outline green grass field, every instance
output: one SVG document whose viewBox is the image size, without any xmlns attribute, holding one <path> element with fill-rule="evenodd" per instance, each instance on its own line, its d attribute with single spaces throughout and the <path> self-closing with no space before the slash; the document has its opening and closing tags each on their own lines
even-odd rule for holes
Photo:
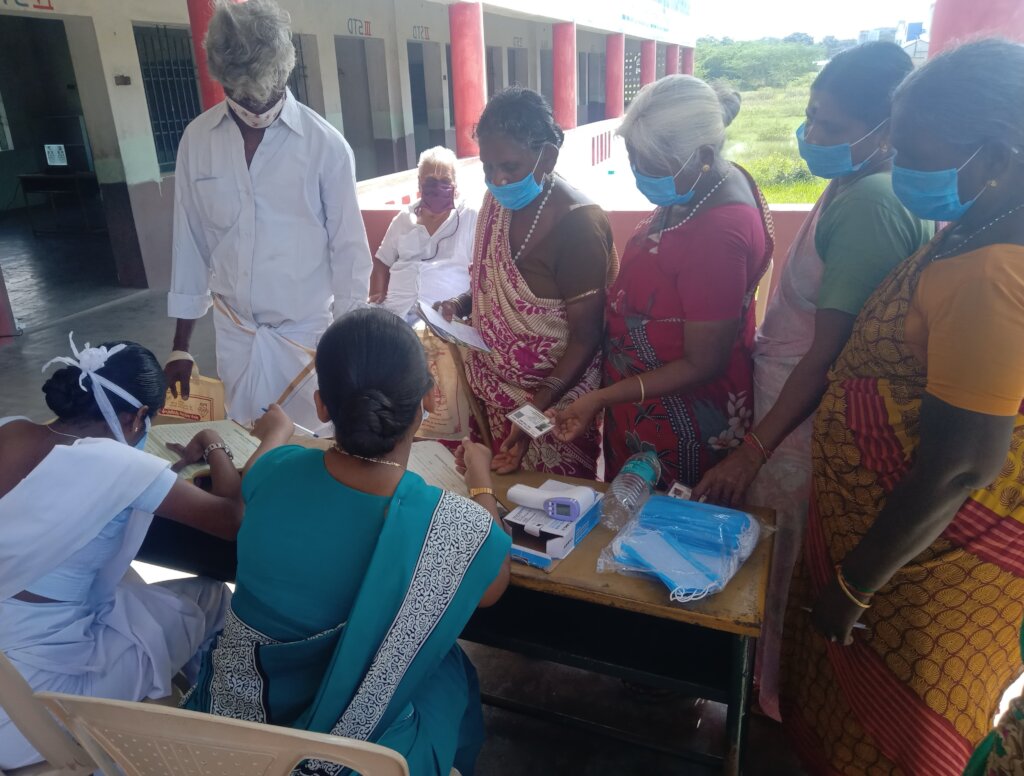
<svg viewBox="0 0 1024 776">
<path fill-rule="evenodd" d="M 766 88 L 742 93 L 742 110 L 728 130 L 725 152 L 727 157 L 745 167 L 760 185 L 769 202 L 773 204 L 813 203 L 823 191 L 827 181 L 812 176 L 799 155 L 794 132 L 803 119 L 812 75 L 785 88 Z"/>
</svg>

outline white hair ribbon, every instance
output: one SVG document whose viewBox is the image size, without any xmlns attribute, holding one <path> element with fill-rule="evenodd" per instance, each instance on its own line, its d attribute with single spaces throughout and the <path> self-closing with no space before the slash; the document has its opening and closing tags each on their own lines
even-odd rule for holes
<svg viewBox="0 0 1024 776">
<path fill-rule="evenodd" d="M 73 356 L 54 357 L 41 368 L 45 372 L 53 363 L 59 363 L 80 368 L 79 384 L 83 391 L 89 391 L 84 382 L 87 375 L 91 380 L 92 393 L 105 420 L 118 441 L 127 444 L 121 425 L 106 393 L 109 390 L 137 409 L 143 407 L 142 403 L 126 391 L 97 373 L 106 363 L 109 358 L 125 349 L 126 344 L 119 344 L 109 349 L 104 346 L 93 348 L 87 342 L 80 352 L 73 341 L 73 332 L 69 332 L 69 341 Z M 147 432 L 151 424 L 148 416 L 145 421 Z"/>
</svg>

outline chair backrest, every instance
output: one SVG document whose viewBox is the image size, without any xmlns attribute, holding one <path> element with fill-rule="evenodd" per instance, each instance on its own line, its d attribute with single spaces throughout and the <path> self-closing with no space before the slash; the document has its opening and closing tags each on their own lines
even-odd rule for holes
<svg viewBox="0 0 1024 776">
<path fill-rule="evenodd" d="M 45 707 L 34 696 L 32 688 L 1 651 L 0 654 L 0 704 L 15 726 L 50 766 L 49 773 L 70 774 L 84 774 L 93 772 L 97 766 L 90 757 L 58 723 Z"/>
<path fill-rule="evenodd" d="M 41 692 L 37 697 L 62 720 L 93 756 L 107 776 L 120 776 L 115 764 L 128 776 L 288 776 L 296 765 L 304 759 L 322 760 L 346 766 L 365 776 L 408 776 L 407 764 L 401 755 L 387 748 L 360 741 L 154 705 Z"/>
</svg>

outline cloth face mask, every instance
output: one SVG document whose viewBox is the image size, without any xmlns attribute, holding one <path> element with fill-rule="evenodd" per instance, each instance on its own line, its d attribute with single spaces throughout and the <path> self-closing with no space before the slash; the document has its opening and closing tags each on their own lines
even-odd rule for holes
<svg viewBox="0 0 1024 776">
<path fill-rule="evenodd" d="M 280 99 L 265 112 L 258 114 L 252 112 L 245 108 L 229 97 L 226 97 L 226 102 L 234 113 L 248 126 L 255 129 L 265 129 L 275 122 L 282 112 L 287 92 Z"/>
<path fill-rule="evenodd" d="M 889 119 L 885 119 L 855 142 L 824 146 L 808 142 L 805 137 L 806 122 L 801 124 L 796 131 L 799 152 L 813 175 L 827 179 L 842 177 L 858 171 L 880 151 L 878 149 L 862 161 L 855 165 L 852 160 L 852 148 L 866 139 L 883 126 Z"/>
<path fill-rule="evenodd" d="M 454 208 L 454 199 L 455 189 L 454 185 L 435 180 L 428 180 L 424 186 L 421 195 L 421 202 L 426 209 L 432 213 L 437 214 L 446 213 Z"/>
<path fill-rule="evenodd" d="M 639 171 L 634 164 L 632 168 L 638 190 L 653 204 L 660 207 L 670 207 L 674 205 L 684 205 L 691 201 L 694 196 L 696 186 L 703 174 L 702 171 L 689 191 L 681 194 L 676 192 L 675 179 L 686 167 L 696 153 L 695 150 L 674 175 L 670 176 L 657 177 L 645 175 Z"/>
<path fill-rule="evenodd" d="M 534 176 L 545 148 L 542 148 L 533 169 L 522 180 L 499 186 L 493 184 L 489 181 L 486 182 L 487 188 L 497 201 L 504 207 L 511 210 L 519 210 L 527 206 L 539 196 L 543 190 L 543 186 L 537 182 Z"/>
<path fill-rule="evenodd" d="M 894 164 L 892 174 L 893 191 L 910 213 L 922 219 L 950 222 L 960 220 L 977 200 L 981 193 L 965 203 L 960 200 L 958 174 L 980 153 L 980 146 L 960 167 L 934 171 L 923 171 L 906 168 Z"/>
</svg>

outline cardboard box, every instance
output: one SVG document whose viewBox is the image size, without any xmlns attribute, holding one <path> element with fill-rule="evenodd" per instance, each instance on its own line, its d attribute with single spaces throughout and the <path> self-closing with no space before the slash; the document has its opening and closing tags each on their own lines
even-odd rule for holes
<svg viewBox="0 0 1024 776">
<path fill-rule="evenodd" d="M 556 520 L 549 517 L 543 511 L 521 507 L 515 509 L 503 519 L 512 532 L 512 543 L 511 554 L 514 559 L 545 570 L 551 570 L 556 563 L 566 557 L 589 533 L 599 521 L 603 502 L 603 495 L 583 516 L 572 522 Z"/>
</svg>

